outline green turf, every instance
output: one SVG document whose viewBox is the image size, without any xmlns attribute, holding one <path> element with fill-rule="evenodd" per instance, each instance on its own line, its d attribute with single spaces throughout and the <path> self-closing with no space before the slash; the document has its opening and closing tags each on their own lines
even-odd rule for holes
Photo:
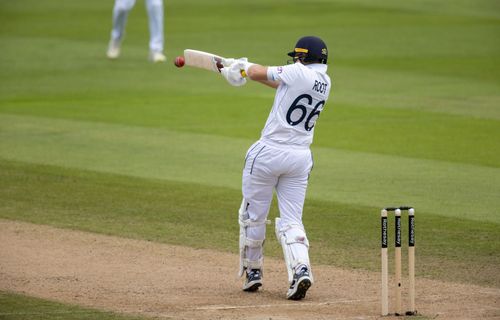
<svg viewBox="0 0 500 320">
<path fill-rule="evenodd" d="M 0 198 L 4 200 L 0 206 L 0 218 L 25 220 L 41 224 L 48 223 L 56 226 L 161 242 L 179 244 L 202 248 L 213 248 L 237 253 L 238 227 L 236 220 L 240 199 L 240 190 L 150 178 L 134 178 L 127 175 L 113 175 L 51 166 L 2 161 L 0 165 L 0 178 L 8 187 L 0 187 Z M 500 259 L 500 245 L 495 237 L 500 231 L 500 224 L 496 224 L 441 216 L 423 211 L 417 218 L 418 275 L 436 278 L 494 286 L 500 286 L 500 278 L 496 272 Z M 317 263 L 375 270 L 379 269 L 379 217 L 377 207 L 355 206 L 330 201 L 308 200 L 305 207 L 306 213 L 304 220 L 312 243 L 311 258 Z M 278 257 L 283 254 L 274 238 L 273 229 L 268 227 L 266 253 Z M 278 211 L 274 204 L 270 217 L 273 221 Z M 479 273 L 469 273 L 478 268 L 483 271 Z"/>
<path fill-rule="evenodd" d="M 0 158 L 32 163 L 53 164 L 64 167 L 79 168 L 149 178 L 164 179 L 226 187 L 239 191 L 244 153 L 251 144 L 252 140 L 153 128 L 140 127 L 35 117 L 3 115 L 0 119 Z M 411 158 L 401 154 L 390 155 L 321 147 L 313 147 L 315 163 L 308 194 L 308 198 L 345 203 L 354 207 L 358 205 L 382 207 L 388 203 L 410 203 L 425 212 L 448 216 L 500 223 L 500 216 L 493 208 L 497 205 L 500 192 L 500 170 L 487 166 Z"/>
<path fill-rule="evenodd" d="M 282 64 L 299 35 L 317 34 L 326 40 L 331 54 L 329 72 L 333 81 L 332 96 L 318 122 L 313 150 L 315 159 L 304 215 L 312 245 L 311 252 L 314 261 L 346 267 L 374 270 L 378 269 L 379 211 L 382 206 L 403 203 L 417 207 L 417 272 L 421 276 L 499 287 L 500 227 L 500 59 L 500 5 L 496 0 L 398 1 L 343 0 L 289 1 L 243 0 L 245 1 L 166 1 L 166 52 L 171 62 L 184 48 L 195 48 L 273 65 Z M 0 217 L 170 243 L 180 243 L 236 252 L 237 238 L 236 210 L 240 200 L 240 175 L 246 148 L 258 138 L 272 103 L 273 90 L 251 82 L 244 88 L 231 88 L 217 75 L 199 70 L 175 68 L 171 63 L 157 66 L 147 61 L 147 17 L 142 2 L 138 4 L 130 16 L 121 59 L 109 62 L 105 57 L 111 22 L 112 1 L 0 0 Z M 266 252 L 279 256 L 281 252 L 274 241 L 268 241 Z"/>
<path fill-rule="evenodd" d="M 143 317 L 135 317 L 115 314 L 115 313 L 99 311 L 94 309 L 84 308 L 31 297 L 0 291 L 0 320 L 28 320 L 32 319 L 45 320 L 88 320 L 92 319 L 109 320 L 134 320 L 147 319 Z"/>
</svg>

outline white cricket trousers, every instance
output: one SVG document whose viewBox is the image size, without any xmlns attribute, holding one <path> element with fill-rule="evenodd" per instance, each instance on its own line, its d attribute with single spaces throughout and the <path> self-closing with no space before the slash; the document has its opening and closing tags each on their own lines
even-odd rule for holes
<svg viewBox="0 0 500 320">
<path fill-rule="evenodd" d="M 242 181 L 242 191 L 248 218 L 253 222 L 261 222 L 267 219 L 273 196 L 273 191 L 276 190 L 281 221 L 281 225 L 300 225 L 303 229 L 302 215 L 309 175 L 313 165 L 312 154 L 309 148 L 296 148 L 289 146 L 266 142 L 259 140 L 250 147 L 246 155 Z M 265 240 L 266 224 L 259 224 L 254 226 L 248 226 L 246 232 L 247 237 L 254 240 Z M 263 256 L 263 247 L 258 248 L 246 247 L 246 255 L 249 260 L 257 261 Z M 296 246 L 300 255 L 299 259 L 303 261 L 309 261 L 307 247 L 300 244 Z"/>
<path fill-rule="evenodd" d="M 145 0 L 145 3 L 148 14 L 149 20 L 150 39 L 149 46 L 151 51 L 162 52 L 164 48 L 163 21 L 163 0 Z M 127 20 L 128 14 L 135 4 L 136 0 L 115 0 L 115 3 L 113 11 L 113 23 L 111 37 L 113 40 L 122 41 L 125 31 L 125 27 Z"/>
</svg>

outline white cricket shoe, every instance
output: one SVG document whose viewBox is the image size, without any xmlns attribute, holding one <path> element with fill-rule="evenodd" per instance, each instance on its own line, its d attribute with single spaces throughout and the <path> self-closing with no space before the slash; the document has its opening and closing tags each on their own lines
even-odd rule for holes
<svg viewBox="0 0 500 320">
<path fill-rule="evenodd" d="M 110 59 L 116 59 L 119 57 L 120 53 L 120 41 L 116 40 L 111 40 L 108 47 L 107 53 L 107 57 Z"/>
<path fill-rule="evenodd" d="M 243 287 L 243 291 L 252 292 L 254 292 L 258 290 L 262 285 L 262 277 L 261 270 L 259 269 L 253 269 L 249 271 L 247 269 L 247 272 L 246 279 Z"/>
<path fill-rule="evenodd" d="M 155 63 L 164 62 L 166 61 L 166 57 L 162 52 L 156 51 L 152 51 L 150 54 L 150 60 Z"/>
<path fill-rule="evenodd" d="M 309 270 L 304 266 L 299 272 L 294 275 L 293 280 L 287 293 L 287 299 L 292 300 L 300 300 L 305 298 L 307 290 L 312 286 L 312 280 L 310 276 Z"/>
</svg>

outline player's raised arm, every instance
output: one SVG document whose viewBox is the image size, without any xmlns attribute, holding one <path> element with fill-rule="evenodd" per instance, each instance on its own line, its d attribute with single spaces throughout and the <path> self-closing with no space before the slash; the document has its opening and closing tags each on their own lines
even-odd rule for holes
<svg viewBox="0 0 500 320">
<path fill-rule="evenodd" d="M 278 81 L 269 80 L 268 77 L 268 68 L 269 67 L 256 64 L 252 64 L 248 63 L 248 66 L 244 72 L 243 76 L 247 75 L 246 76 L 250 79 L 256 81 L 273 88 L 277 88 L 278 87 L 280 82 Z"/>
<path fill-rule="evenodd" d="M 279 85 L 279 81 L 273 81 L 268 79 L 268 67 L 257 64 L 250 63 L 244 58 L 236 60 L 231 66 L 222 69 L 221 72 L 222 74 L 231 85 L 236 86 L 240 86 L 246 84 L 246 79 L 250 79 L 256 81 L 273 88 L 277 88 Z"/>
</svg>

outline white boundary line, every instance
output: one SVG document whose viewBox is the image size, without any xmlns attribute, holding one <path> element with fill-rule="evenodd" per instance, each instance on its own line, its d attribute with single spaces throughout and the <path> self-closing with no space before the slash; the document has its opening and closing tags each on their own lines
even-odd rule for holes
<svg viewBox="0 0 500 320">
<path fill-rule="evenodd" d="M 193 309 L 195 310 L 231 310 L 238 309 L 261 308 L 266 308 L 283 307 L 314 306 L 334 305 L 339 304 L 348 304 L 366 302 L 375 302 L 379 300 L 373 299 L 367 300 L 359 299 L 357 300 L 343 300 L 331 301 L 316 303 L 303 303 L 305 302 L 299 303 L 287 303 L 269 304 L 247 305 L 240 305 L 236 306 L 224 305 L 218 305 L 199 307 Z"/>
</svg>

